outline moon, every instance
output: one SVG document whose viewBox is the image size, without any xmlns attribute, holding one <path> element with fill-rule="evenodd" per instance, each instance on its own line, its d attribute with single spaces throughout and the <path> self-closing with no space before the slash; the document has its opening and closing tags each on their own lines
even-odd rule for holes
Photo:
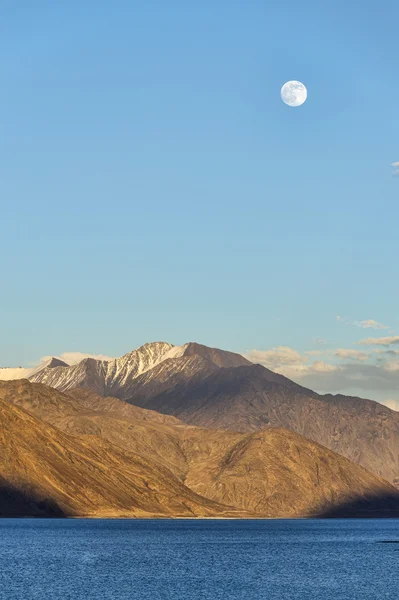
<svg viewBox="0 0 399 600">
<path fill-rule="evenodd" d="M 304 84 L 298 81 L 293 80 L 285 83 L 281 89 L 281 97 L 284 103 L 292 107 L 297 107 L 303 105 L 307 98 L 307 89 Z"/>
</svg>

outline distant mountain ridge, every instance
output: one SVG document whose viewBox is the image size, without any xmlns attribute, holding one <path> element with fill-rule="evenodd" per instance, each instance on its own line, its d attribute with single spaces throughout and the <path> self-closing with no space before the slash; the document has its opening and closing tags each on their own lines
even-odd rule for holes
<svg viewBox="0 0 399 600">
<path fill-rule="evenodd" d="M 42 383 L 63 391 L 79 387 L 85 387 L 103 395 L 109 395 L 123 398 L 129 395 L 129 390 L 134 380 L 169 360 L 174 362 L 182 358 L 182 364 L 193 362 L 192 357 L 200 357 L 215 368 L 234 367 L 252 363 L 238 354 L 213 349 L 194 343 L 189 343 L 182 346 L 177 346 L 164 342 L 154 342 L 146 344 L 119 358 L 108 360 L 98 360 L 91 358 L 86 358 L 77 364 L 70 366 L 47 364 L 35 371 L 29 378 L 32 382 Z"/>
<path fill-rule="evenodd" d="M 33 374 L 29 379 L 65 391 L 80 388 L 86 388 L 102 396 L 113 396 L 137 406 L 175 417 L 190 425 L 241 432 L 252 432 L 271 427 L 283 427 L 321 444 L 399 486 L 399 413 L 373 401 L 339 395 L 320 395 L 260 365 L 255 365 L 240 355 L 192 343 L 176 346 L 163 342 L 150 343 L 121 357 L 110 361 L 87 359 L 69 367 L 47 365 Z"/>
</svg>

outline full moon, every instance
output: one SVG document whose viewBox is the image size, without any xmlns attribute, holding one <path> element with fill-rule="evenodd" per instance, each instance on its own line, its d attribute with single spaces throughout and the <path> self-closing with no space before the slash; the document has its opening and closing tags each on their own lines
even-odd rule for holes
<svg viewBox="0 0 399 600">
<path fill-rule="evenodd" d="M 284 102 L 285 103 L 290 106 L 295 107 L 301 106 L 307 99 L 307 89 L 304 84 L 298 81 L 293 80 L 285 83 L 281 89 L 281 97 Z"/>
</svg>

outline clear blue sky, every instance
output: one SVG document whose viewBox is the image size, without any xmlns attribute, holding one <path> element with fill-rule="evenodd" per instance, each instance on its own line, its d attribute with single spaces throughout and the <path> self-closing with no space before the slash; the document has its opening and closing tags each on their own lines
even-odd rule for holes
<svg viewBox="0 0 399 600">
<path fill-rule="evenodd" d="M 1 288 L 0 365 L 28 364 L 43 355 L 72 350 L 119 355 L 147 341 L 164 340 L 179 344 L 191 340 L 239 351 L 286 346 L 302 351 L 311 349 L 313 338 L 325 338 L 335 347 L 346 347 L 357 339 L 352 328 L 336 323 L 336 314 L 353 320 L 374 319 L 399 329 L 398 225 L 399 219 L 399 181 L 389 165 L 399 160 L 398 4 L 392 1 L 336 2 L 243 0 L 157 1 L 3 0 L 0 7 L 0 116 Z M 285 106 L 278 95 L 283 82 L 298 78 L 308 87 L 308 101 L 299 109 Z"/>
</svg>

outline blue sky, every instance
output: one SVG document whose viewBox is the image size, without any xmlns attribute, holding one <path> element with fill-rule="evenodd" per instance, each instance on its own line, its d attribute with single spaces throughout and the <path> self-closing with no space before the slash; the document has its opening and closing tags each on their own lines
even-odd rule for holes
<svg viewBox="0 0 399 600">
<path fill-rule="evenodd" d="M 394 337 L 399 332 L 397 259 L 398 253 L 399 181 L 390 165 L 399 160 L 397 5 L 392 2 L 343 2 L 276 2 L 233 0 L 192 2 L 147 0 L 79 1 L 3 1 L 0 8 L 0 192 L 2 231 L 0 365 L 30 364 L 44 355 L 75 351 L 120 355 L 147 341 L 164 340 L 179 344 L 191 340 L 242 352 L 289 348 L 299 353 L 321 350 L 315 339 L 326 339 L 329 350 L 355 348 L 364 337 Z M 308 102 L 295 110 L 282 103 L 279 93 L 283 82 L 292 79 L 302 80 L 308 88 Z M 356 323 L 373 319 L 388 329 L 364 332 Z"/>
</svg>

